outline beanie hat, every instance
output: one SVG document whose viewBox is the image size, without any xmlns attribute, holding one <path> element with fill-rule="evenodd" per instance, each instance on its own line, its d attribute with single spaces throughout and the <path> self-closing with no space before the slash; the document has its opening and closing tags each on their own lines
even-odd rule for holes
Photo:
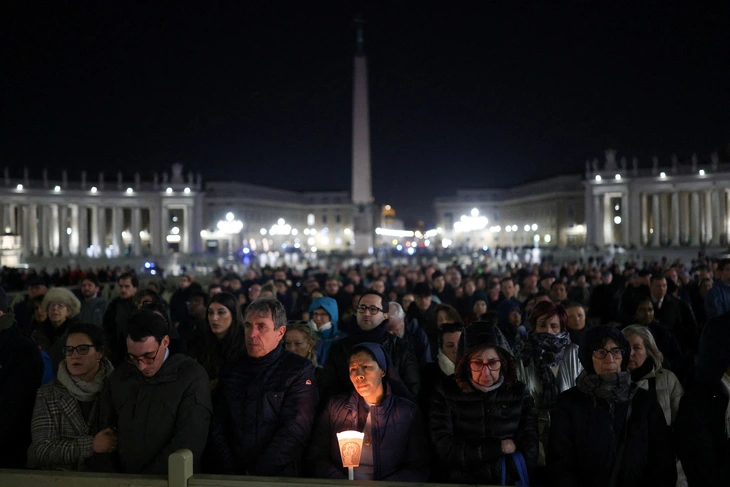
<svg viewBox="0 0 730 487">
<path fill-rule="evenodd" d="M 623 356 L 621 362 L 621 370 L 626 370 L 629 362 L 631 350 L 629 342 L 623 334 L 618 328 L 607 326 L 600 326 L 587 330 L 584 334 L 579 347 L 579 359 L 584 369 L 589 373 L 594 374 L 595 372 L 592 359 L 594 351 L 602 347 L 601 343 L 607 338 L 613 340 L 623 351 Z"/>
</svg>

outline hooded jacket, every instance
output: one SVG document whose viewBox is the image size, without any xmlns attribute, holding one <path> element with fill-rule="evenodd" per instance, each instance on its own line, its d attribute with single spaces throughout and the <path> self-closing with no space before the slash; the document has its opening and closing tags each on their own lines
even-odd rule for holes
<svg viewBox="0 0 730 487">
<path fill-rule="evenodd" d="M 337 303 L 333 298 L 325 297 L 320 297 L 313 300 L 308 309 L 310 314 L 319 308 L 323 308 L 330 316 L 331 327 L 323 331 L 316 330 L 319 340 L 315 346 L 315 352 L 317 356 L 317 361 L 322 367 L 328 356 L 332 343 L 343 336 L 338 327 L 339 316 Z"/>
<path fill-rule="evenodd" d="M 720 381 L 730 365 L 730 312 L 709 320 L 706 324 L 701 338 L 696 380 L 695 384 L 682 399 L 675 423 L 675 430 L 677 437 L 677 452 L 690 485 L 724 485 L 730 477 L 730 442 L 726 428 L 726 414 L 730 400 Z"/>
<path fill-rule="evenodd" d="M 99 431 L 109 427 L 116 427 L 118 436 L 118 450 L 107 459 L 115 463 L 113 469 L 125 473 L 166 475 L 168 470 L 168 455 L 184 448 L 193 451 L 194 470 L 199 472 L 200 458 L 206 443 L 212 408 L 209 381 L 204 368 L 191 358 L 180 354 L 170 354 L 154 376 L 146 377 L 133 365 L 126 363 L 116 368 L 108 380 L 102 395 L 100 424 Z"/>
</svg>

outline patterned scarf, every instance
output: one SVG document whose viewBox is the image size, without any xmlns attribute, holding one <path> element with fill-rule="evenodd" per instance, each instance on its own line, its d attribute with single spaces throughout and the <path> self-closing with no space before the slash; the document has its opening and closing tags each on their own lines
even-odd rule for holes
<svg viewBox="0 0 730 487">
<path fill-rule="evenodd" d="M 104 379 L 115 369 L 107 358 L 102 358 L 99 364 L 99 369 L 94 378 L 91 382 L 86 382 L 70 375 L 67 369 L 65 360 L 60 363 L 58 370 L 57 377 L 59 381 L 77 401 L 88 402 L 93 400 L 100 393 L 104 383 Z"/>
<path fill-rule="evenodd" d="M 565 331 L 558 334 L 542 333 L 535 333 L 530 331 L 526 340 L 519 340 L 515 347 L 515 355 L 527 367 L 531 362 L 537 371 L 542 388 L 540 393 L 539 404 L 540 409 L 552 409 L 556 402 L 559 391 L 556 377 L 552 370 L 554 366 L 559 366 L 563 361 L 565 350 L 571 343 L 569 333 Z"/>
<path fill-rule="evenodd" d="M 576 380 L 576 385 L 581 391 L 598 399 L 602 399 L 611 402 L 627 402 L 633 397 L 638 388 L 637 384 L 632 382 L 630 374 L 628 371 L 604 374 L 590 374 L 584 369 Z"/>
</svg>

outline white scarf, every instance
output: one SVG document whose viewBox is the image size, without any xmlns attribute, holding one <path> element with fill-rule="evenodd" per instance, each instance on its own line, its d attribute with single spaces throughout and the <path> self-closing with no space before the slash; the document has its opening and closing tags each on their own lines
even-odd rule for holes
<svg viewBox="0 0 730 487">
<path fill-rule="evenodd" d="M 59 365 L 57 376 L 59 381 L 68 391 L 74 398 L 82 402 L 88 402 L 94 400 L 96 396 L 100 393 L 106 377 L 111 374 L 114 368 L 110 361 L 103 357 L 99 365 L 99 369 L 92 382 L 86 382 L 75 377 L 69 374 L 64 360 Z"/>
<path fill-rule="evenodd" d="M 725 392 L 729 399 L 728 406 L 726 410 L 725 421 L 725 426 L 727 438 L 730 439 L 730 376 L 726 373 L 722 375 L 721 384 Z"/>
<path fill-rule="evenodd" d="M 437 357 L 438 364 L 442 372 L 448 376 L 454 375 L 455 369 L 455 364 L 439 349 Z"/>
<path fill-rule="evenodd" d="M 328 322 L 324 324 L 320 327 L 318 328 L 316 324 L 313 320 L 309 320 L 309 327 L 315 332 L 323 332 L 328 330 L 333 327 L 332 326 L 332 322 Z"/>
<path fill-rule="evenodd" d="M 476 389 L 486 393 L 497 389 L 502 385 L 504 381 L 504 377 L 500 376 L 499 380 L 493 384 L 494 385 L 488 387 L 475 383 L 471 378 L 469 379 L 472 386 Z"/>
</svg>

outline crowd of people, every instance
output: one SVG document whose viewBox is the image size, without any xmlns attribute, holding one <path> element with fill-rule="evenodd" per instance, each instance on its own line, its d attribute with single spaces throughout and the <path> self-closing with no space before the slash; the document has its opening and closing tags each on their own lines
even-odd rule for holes
<svg viewBox="0 0 730 487">
<path fill-rule="evenodd" d="M 156 281 L 143 288 L 134 272 L 113 272 L 116 296 L 109 302 L 99 295 L 101 282 L 93 272 L 78 272 L 71 287 L 53 286 L 36 274 L 25 279 L 26 298 L 11 308 L 4 290 L 0 295 L 0 467 L 132 473 L 167 474 L 167 456 L 183 447 L 193 452 L 195 473 L 346 479 L 354 449 L 341 450 L 336 433 L 355 429 L 363 437 L 355 479 L 395 481 L 563 486 L 695 486 L 726 483 L 730 477 L 730 260 L 700 259 L 690 266 L 666 261 L 622 266 L 600 262 L 513 265 L 490 269 L 486 264 L 365 267 L 248 268 L 243 276 L 220 269 L 205 289 L 188 273 L 166 301 Z"/>
</svg>

